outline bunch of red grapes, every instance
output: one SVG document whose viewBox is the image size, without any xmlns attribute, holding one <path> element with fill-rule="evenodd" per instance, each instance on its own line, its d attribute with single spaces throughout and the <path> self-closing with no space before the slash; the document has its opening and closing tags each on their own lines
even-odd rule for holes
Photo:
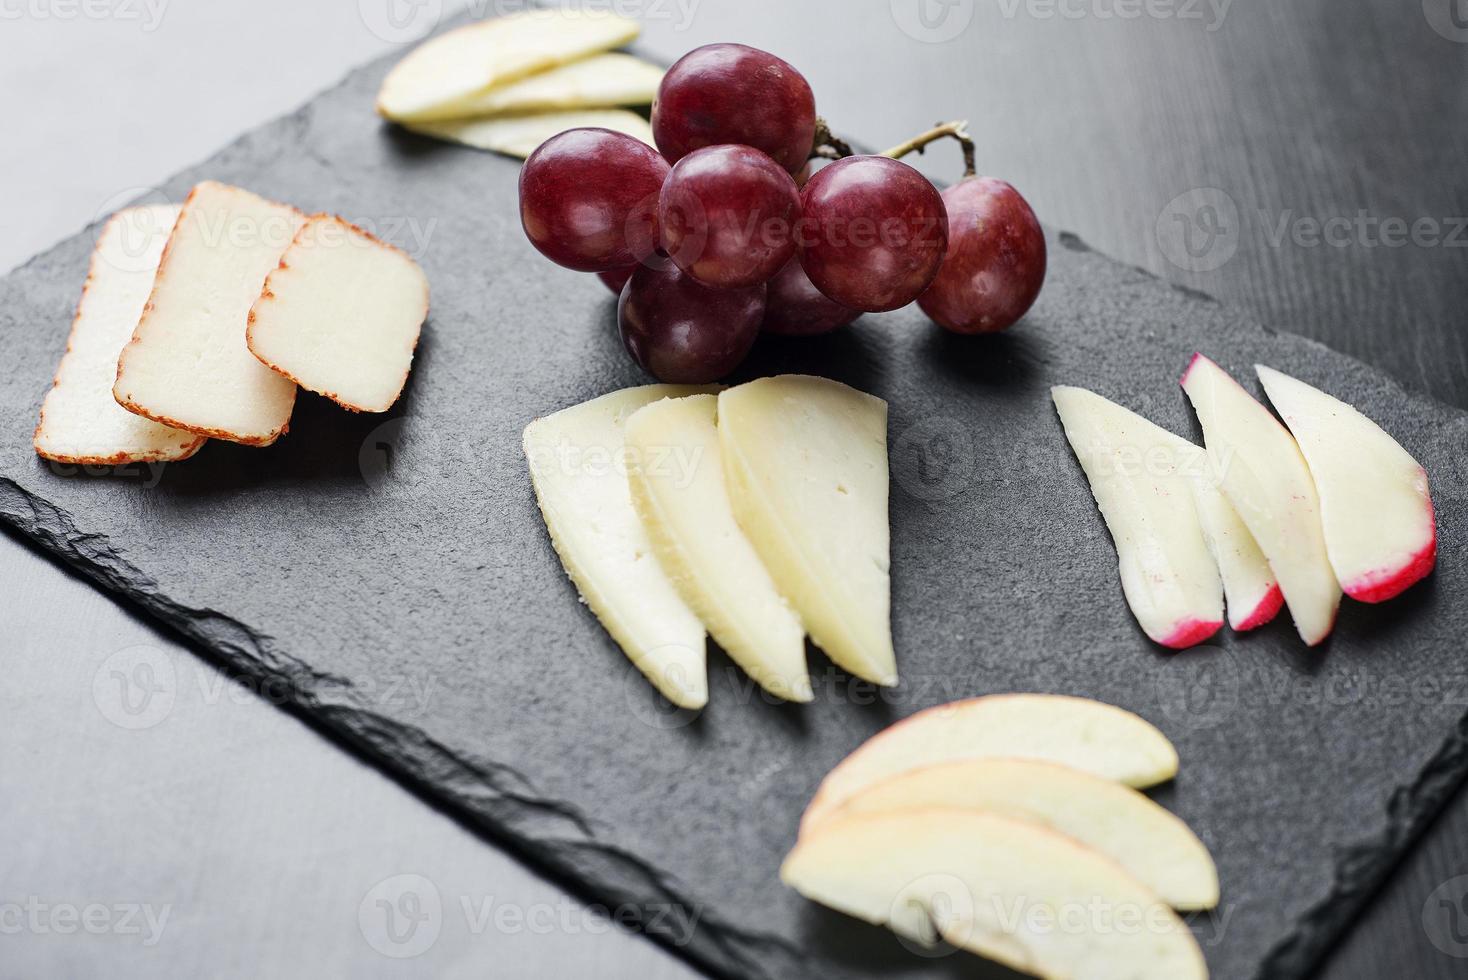
<svg viewBox="0 0 1468 980">
<path fill-rule="evenodd" d="M 1002 331 L 1024 315 L 1039 294 L 1047 265 L 1044 235 L 1031 208 L 1009 183 L 970 174 L 941 194 L 925 176 L 889 155 L 845 155 L 811 173 L 812 157 L 838 155 L 830 145 L 817 146 L 818 122 L 811 87 L 794 67 L 767 52 L 737 44 L 713 44 L 689 52 L 665 74 L 651 114 L 657 150 L 628 135 L 597 128 L 572 129 L 550 139 L 529 156 L 520 176 L 521 222 L 530 241 L 550 260 L 574 270 L 597 273 L 619 297 L 618 322 L 626 349 L 645 370 L 665 383 L 706 383 L 726 376 L 744 359 L 759 333 L 810 335 L 833 331 L 865 312 L 893 311 L 916 300 L 929 316 L 948 330 L 966 334 Z"/>
</svg>

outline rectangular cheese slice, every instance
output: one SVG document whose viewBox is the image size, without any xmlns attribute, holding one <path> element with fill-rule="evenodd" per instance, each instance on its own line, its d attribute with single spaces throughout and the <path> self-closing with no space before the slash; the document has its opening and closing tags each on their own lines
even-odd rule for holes
<svg viewBox="0 0 1468 980">
<path fill-rule="evenodd" d="M 130 338 L 150 293 L 162 252 L 181 210 L 175 205 L 155 205 L 121 210 L 105 224 L 93 253 L 65 353 L 58 368 L 53 388 L 46 394 L 34 440 L 36 452 L 46 459 L 78 464 L 114 465 L 135 462 L 182 460 L 194 454 L 206 440 L 201 436 L 161 424 L 124 410 L 112 396 L 119 353 Z"/>
<path fill-rule="evenodd" d="M 287 428 L 294 402 L 295 384 L 261 364 L 246 347 L 246 320 L 268 274 L 275 269 L 306 217 L 293 208 L 261 198 L 247 191 L 211 181 L 199 184 L 191 191 L 165 250 L 146 308 L 119 362 L 114 394 L 121 406 L 158 422 L 205 435 L 256 446 L 272 444 Z"/>
<path fill-rule="evenodd" d="M 729 491 L 735 514 L 783 595 L 791 602 L 815 642 L 842 668 L 873 683 L 890 686 L 898 681 L 890 624 L 890 535 L 888 509 L 887 405 L 883 400 L 821 377 L 789 375 L 758 380 L 721 392 L 718 403 L 718 428 Z"/>
<path fill-rule="evenodd" d="M 805 661 L 804 630 L 735 519 L 724 479 L 716 417 L 717 397 L 709 393 L 656 402 L 635 412 L 626 424 L 628 475 L 634 503 L 665 573 L 717 642 L 762 688 L 783 699 L 805 702 L 813 698 Z"/>
<path fill-rule="evenodd" d="M 660 565 L 632 501 L 626 470 L 624 433 L 626 420 L 641 407 L 664 398 L 703 393 L 708 389 L 666 385 L 650 385 L 615 392 L 531 422 L 522 436 L 533 486 L 553 544 L 568 574 L 589 607 L 639 670 L 676 706 L 698 709 L 707 703 L 705 626 L 683 600 Z"/>
<path fill-rule="evenodd" d="M 335 216 L 319 214 L 308 220 L 265 283 L 248 317 L 247 343 L 252 353 L 265 365 L 304 388 L 322 394 L 352 411 L 382 412 L 391 407 L 403 390 L 429 304 L 429 286 L 423 271 L 410 256 Z"/>
<path fill-rule="evenodd" d="M 610 52 L 597 55 L 487 90 L 465 100 L 455 108 L 459 117 L 487 116 L 514 113 L 522 114 L 572 109 L 649 105 L 653 102 L 664 73 L 662 67 L 623 52 Z"/>
<path fill-rule="evenodd" d="M 518 116 L 504 116 L 403 124 L 412 131 L 446 141 L 525 159 L 546 140 L 569 129 L 588 127 L 602 128 L 624 133 L 653 146 L 654 139 L 649 122 L 636 113 L 623 109 L 579 109 Z"/>
</svg>

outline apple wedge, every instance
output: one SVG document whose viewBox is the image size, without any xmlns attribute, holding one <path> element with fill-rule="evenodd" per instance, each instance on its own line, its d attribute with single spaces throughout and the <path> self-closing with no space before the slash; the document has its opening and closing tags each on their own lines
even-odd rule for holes
<svg viewBox="0 0 1468 980">
<path fill-rule="evenodd" d="M 1173 779 L 1179 766 L 1176 750 L 1159 730 L 1135 714 L 1104 703 L 1076 697 L 1035 694 L 1014 694 L 980 697 L 930 708 L 886 728 L 851 753 L 825 777 L 801 819 L 802 834 L 828 812 L 872 785 L 911 770 L 954 761 L 999 757 L 1031 759 L 1064 765 L 1140 789 Z"/>
<path fill-rule="evenodd" d="M 515 114 L 524 114 L 579 109 L 651 105 L 665 71 L 662 67 L 623 52 L 609 52 L 596 55 L 481 92 L 455 105 L 453 116 L 441 117 L 433 113 L 424 113 L 416 121 Z"/>
<path fill-rule="evenodd" d="M 625 421 L 637 410 L 660 399 L 708 392 L 704 388 L 652 385 L 614 392 L 532 422 L 524 431 L 524 447 L 535 492 L 553 544 L 567 573 L 586 603 L 631 660 L 670 702 L 685 708 L 700 708 L 708 702 L 704 627 L 664 573 L 632 502 L 625 467 Z"/>
<path fill-rule="evenodd" d="M 1223 492 L 1241 517 L 1272 568 L 1301 638 L 1310 646 L 1321 643 L 1333 628 L 1342 593 L 1327 554 L 1316 486 L 1296 441 L 1271 413 L 1213 361 L 1196 353 L 1180 381 L 1203 427 L 1210 461 Z"/>
<path fill-rule="evenodd" d="M 643 117 L 625 109 L 583 109 L 518 116 L 510 116 L 403 124 L 411 131 L 445 141 L 525 159 L 546 140 L 566 130 L 578 128 L 601 128 L 624 133 L 653 146 L 653 134 L 649 123 Z"/>
<path fill-rule="evenodd" d="M 1206 470 L 1200 448 L 1098 394 L 1074 386 L 1052 387 L 1052 397 L 1068 439 L 1090 483 L 1092 492 L 1115 544 L 1123 590 L 1131 610 L 1147 636 L 1162 646 L 1179 650 L 1201 643 L 1216 633 L 1223 624 L 1223 590 L 1217 563 L 1208 547 L 1189 483 Z"/>
<path fill-rule="evenodd" d="M 719 393 L 718 426 L 730 498 L 737 519 L 780 591 L 792 604 L 816 644 L 842 668 L 873 683 L 890 687 L 898 681 L 890 618 L 890 536 L 888 513 L 887 403 L 835 381 L 809 376 L 787 375 L 756 380 Z"/>
<path fill-rule="evenodd" d="M 1321 521 L 1329 561 L 1346 595 L 1372 604 L 1393 598 L 1431 573 L 1436 561 L 1436 522 L 1425 470 L 1400 444 L 1357 409 L 1301 381 L 1258 364 L 1255 368 L 1268 396 L 1295 437 L 1319 492 Z"/>
<path fill-rule="evenodd" d="M 826 823 L 798 842 L 781 867 L 781 880 L 807 898 L 925 945 L 938 938 L 1028 974 L 1051 980 L 1203 980 L 1208 974 L 1200 948 L 1186 924 L 1154 894 L 1109 859 L 1068 838 L 1034 824 L 983 811 L 938 807 L 852 815 Z"/>
<path fill-rule="evenodd" d="M 1206 542 L 1218 565 L 1226 598 L 1229 624 L 1237 632 L 1249 631 L 1270 623 L 1284 605 L 1283 595 L 1267 560 L 1236 510 L 1228 501 L 1209 472 L 1192 481 L 1194 499 Z"/>
<path fill-rule="evenodd" d="M 462 107 L 487 90 L 626 44 L 636 38 L 640 30 L 636 22 L 608 11 L 561 7 L 528 10 L 462 26 L 437 36 L 416 47 L 388 73 L 377 95 L 377 112 L 388 119 L 401 122 L 427 118 L 445 118 L 464 115 Z"/>
<path fill-rule="evenodd" d="M 1044 826 L 1107 856 L 1171 906 L 1183 910 L 1213 909 L 1220 897 L 1217 870 L 1207 849 L 1183 821 L 1134 789 L 1078 770 L 1042 761 L 998 758 L 961 760 L 916 769 L 872 785 L 825 814 L 807 833 L 819 834 L 825 824 L 851 815 L 939 807 L 951 807 L 983 811 Z"/>
<path fill-rule="evenodd" d="M 804 630 L 734 519 L 721 463 L 715 395 L 692 395 L 684 398 L 663 400 L 640 409 L 627 420 L 628 474 L 633 501 L 665 573 L 717 642 L 764 690 L 787 700 L 807 703 L 813 696 L 805 661 Z"/>
</svg>

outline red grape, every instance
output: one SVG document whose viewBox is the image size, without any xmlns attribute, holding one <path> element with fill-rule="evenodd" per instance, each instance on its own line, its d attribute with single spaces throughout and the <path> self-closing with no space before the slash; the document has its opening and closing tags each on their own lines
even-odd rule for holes
<svg viewBox="0 0 1468 980">
<path fill-rule="evenodd" d="M 636 362 L 661 382 L 695 384 L 710 383 L 730 373 L 745 357 L 756 338 L 765 306 L 765 284 L 738 289 L 716 289 L 702 285 L 667 260 L 653 260 L 636 268 L 622 292 L 618 308 L 619 327 L 624 344 Z"/>
<path fill-rule="evenodd" d="M 599 272 L 630 266 L 652 252 L 656 244 L 656 197 L 671 167 L 653 148 L 633 137 L 600 128 L 572 129 L 549 139 L 533 152 L 522 168 L 519 184 L 521 222 L 529 239 L 549 260 L 578 271 Z"/>
<path fill-rule="evenodd" d="M 597 273 L 597 277 L 615 294 L 619 296 L 625 284 L 635 270 L 636 265 Z"/>
<path fill-rule="evenodd" d="M 768 282 L 765 317 L 761 329 L 767 333 L 790 336 L 806 336 L 830 332 L 849 323 L 860 315 L 859 311 L 847 308 L 829 299 L 813 285 L 801 266 L 799 258 L 792 258 L 778 274 Z"/>
<path fill-rule="evenodd" d="M 666 158 L 674 163 L 698 148 L 722 144 L 743 144 L 763 151 L 793 175 L 801 170 L 813 149 L 816 121 L 814 98 L 809 84 L 795 68 L 772 54 L 740 44 L 722 43 L 703 46 L 686 54 L 667 71 L 659 87 L 651 117 L 655 141 Z"/>
<path fill-rule="evenodd" d="M 949 239 L 943 266 L 929 288 L 919 299 L 920 309 L 942 326 L 957 333 L 968 334 L 1002 331 L 1020 319 L 1037 299 L 1045 278 L 1047 255 L 1044 233 L 1031 207 L 1012 185 L 994 178 L 967 177 L 942 193 L 949 217 Z"/>
<path fill-rule="evenodd" d="M 799 192 L 791 176 L 767 155 L 749 146 L 721 145 L 695 150 L 676 163 L 661 190 L 658 220 L 663 248 L 680 268 L 704 285 L 722 288 L 740 288 L 768 281 L 793 256 L 795 248 L 793 233 L 800 213 Z"/>
<path fill-rule="evenodd" d="M 947 218 L 942 197 L 926 178 L 906 164 L 883 156 L 853 156 L 836 161 L 815 172 L 802 190 L 803 223 L 798 237 L 802 266 L 814 285 L 829 298 L 842 305 L 867 313 L 899 309 L 918 297 L 937 274 L 947 245 Z"/>
</svg>

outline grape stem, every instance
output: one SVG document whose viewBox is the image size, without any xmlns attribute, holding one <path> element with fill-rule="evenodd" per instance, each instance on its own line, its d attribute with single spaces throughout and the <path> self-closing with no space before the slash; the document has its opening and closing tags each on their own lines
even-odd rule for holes
<svg viewBox="0 0 1468 980">
<path fill-rule="evenodd" d="M 817 118 L 816 129 L 811 158 L 840 159 L 854 155 L 853 151 L 849 144 L 834 136 L 827 122 L 821 118 Z"/>
<path fill-rule="evenodd" d="M 967 120 L 960 120 L 940 124 L 927 131 L 883 152 L 881 156 L 898 159 L 914 152 L 921 154 L 929 144 L 945 138 L 952 138 L 958 141 L 962 150 L 965 168 L 964 177 L 973 177 L 977 173 L 975 159 L 975 144 L 967 129 Z"/>
</svg>

